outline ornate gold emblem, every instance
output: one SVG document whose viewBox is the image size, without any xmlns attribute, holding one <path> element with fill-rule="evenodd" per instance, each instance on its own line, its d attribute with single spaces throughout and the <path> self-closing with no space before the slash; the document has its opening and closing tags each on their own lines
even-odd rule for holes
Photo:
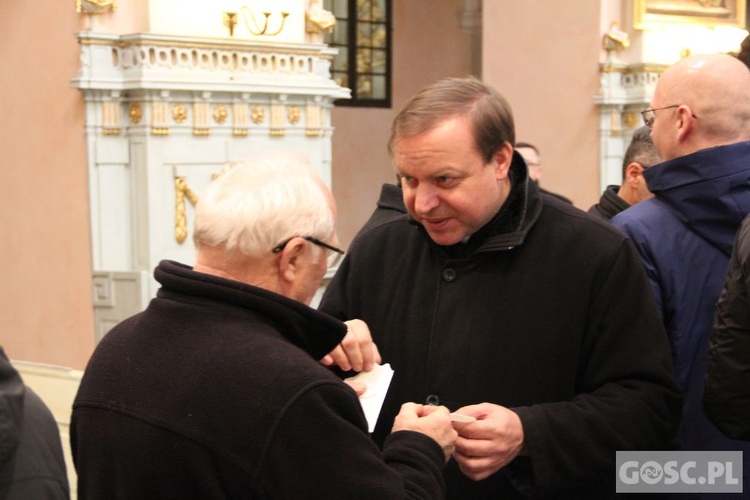
<svg viewBox="0 0 750 500">
<path fill-rule="evenodd" d="M 172 112 L 172 116 L 175 122 L 180 123 L 184 122 L 187 118 L 187 107 L 183 104 L 178 104 L 173 107 Z"/>
<path fill-rule="evenodd" d="M 301 117 L 301 112 L 299 107 L 293 106 L 295 107 L 292 107 L 288 108 L 288 119 L 290 123 L 294 125 L 294 124 L 298 123 Z"/>
<path fill-rule="evenodd" d="M 218 105 L 215 109 L 213 115 L 214 119 L 217 123 L 222 124 L 227 121 L 228 115 L 228 111 L 226 106 L 222 105 Z"/>
<path fill-rule="evenodd" d="M 252 108 L 251 119 L 255 124 L 259 124 L 263 122 L 265 117 L 265 109 L 261 106 L 256 106 Z"/>
<path fill-rule="evenodd" d="M 143 112 L 141 107 L 138 103 L 134 103 L 129 106 L 128 112 L 130 119 L 131 123 L 136 124 L 140 123 L 143 116 Z"/>
</svg>

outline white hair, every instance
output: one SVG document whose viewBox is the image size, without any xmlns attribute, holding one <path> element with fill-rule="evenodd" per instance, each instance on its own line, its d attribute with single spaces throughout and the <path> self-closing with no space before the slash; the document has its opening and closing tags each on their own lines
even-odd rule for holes
<svg viewBox="0 0 750 500">
<path fill-rule="evenodd" d="M 313 171 L 308 161 L 299 155 L 292 153 L 266 153 L 248 161 L 238 162 L 225 167 L 200 198 L 197 204 L 193 241 L 196 245 L 223 246 L 227 252 L 237 250 L 247 256 L 259 258 L 287 239 L 298 236 L 310 236 L 321 239 L 329 238 L 334 230 L 334 218 L 323 183 Z"/>
</svg>

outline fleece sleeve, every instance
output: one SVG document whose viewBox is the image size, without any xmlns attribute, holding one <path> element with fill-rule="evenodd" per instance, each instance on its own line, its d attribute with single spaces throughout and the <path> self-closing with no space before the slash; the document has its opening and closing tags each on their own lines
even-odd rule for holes
<svg viewBox="0 0 750 500">
<path fill-rule="evenodd" d="M 274 432 L 267 442 L 256 482 L 267 498 L 294 498 L 298 497 L 342 499 L 355 498 L 359 500 L 391 498 L 433 499 L 445 497 L 445 489 L 442 475 L 444 462 L 443 451 L 434 440 L 422 434 L 409 431 L 396 432 L 389 437 L 381 451 L 368 435 L 364 415 L 353 391 L 339 383 L 323 382 L 309 386 L 292 401 L 280 417 Z"/>
</svg>

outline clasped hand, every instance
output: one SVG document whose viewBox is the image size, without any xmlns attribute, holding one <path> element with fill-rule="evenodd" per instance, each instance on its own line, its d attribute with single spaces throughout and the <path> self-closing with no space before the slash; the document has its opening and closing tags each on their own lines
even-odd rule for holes
<svg viewBox="0 0 750 500">
<path fill-rule="evenodd" d="M 487 478 L 505 466 L 518 456 L 524 445 L 524 433 L 520 418 L 516 413 L 504 407 L 488 403 L 484 403 L 460 408 L 457 413 L 473 416 L 478 420 L 468 423 L 453 422 L 453 424 L 459 435 L 453 456 L 457 462 L 461 471 L 468 477 L 477 481 Z"/>
</svg>

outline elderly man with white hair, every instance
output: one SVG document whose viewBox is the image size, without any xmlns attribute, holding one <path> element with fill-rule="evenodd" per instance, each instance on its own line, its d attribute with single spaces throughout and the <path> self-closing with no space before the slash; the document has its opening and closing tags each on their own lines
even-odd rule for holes
<svg viewBox="0 0 750 500">
<path fill-rule="evenodd" d="M 330 191 L 305 163 L 288 154 L 272 154 L 233 166 L 217 177 L 197 204 L 194 237 L 198 257 L 194 267 L 163 260 L 154 272 L 161 288 L 146 310 L 120 323 L 103 339 L 90 360 L 73 407 L 71 438 L 81 498 L 271 498 L 441 498 L 444 494 L 443 467 L 454 448 L 456 436 L 446 408 L 407 403 L 396 418 L 390 438 L 380 451 L 368 435 L 366 420 L 354 390 L 319 362 L 345 338 L 347 325 L 308 306 L 331 260 L 341 256 L 335 231 L 336 208 Z M 374 347 L 365 355 L 349 364 L 371 364 L 379 360 Z M 344 345 L 332 358 L 337 364 L 349 349 Z"/>
</svg>

